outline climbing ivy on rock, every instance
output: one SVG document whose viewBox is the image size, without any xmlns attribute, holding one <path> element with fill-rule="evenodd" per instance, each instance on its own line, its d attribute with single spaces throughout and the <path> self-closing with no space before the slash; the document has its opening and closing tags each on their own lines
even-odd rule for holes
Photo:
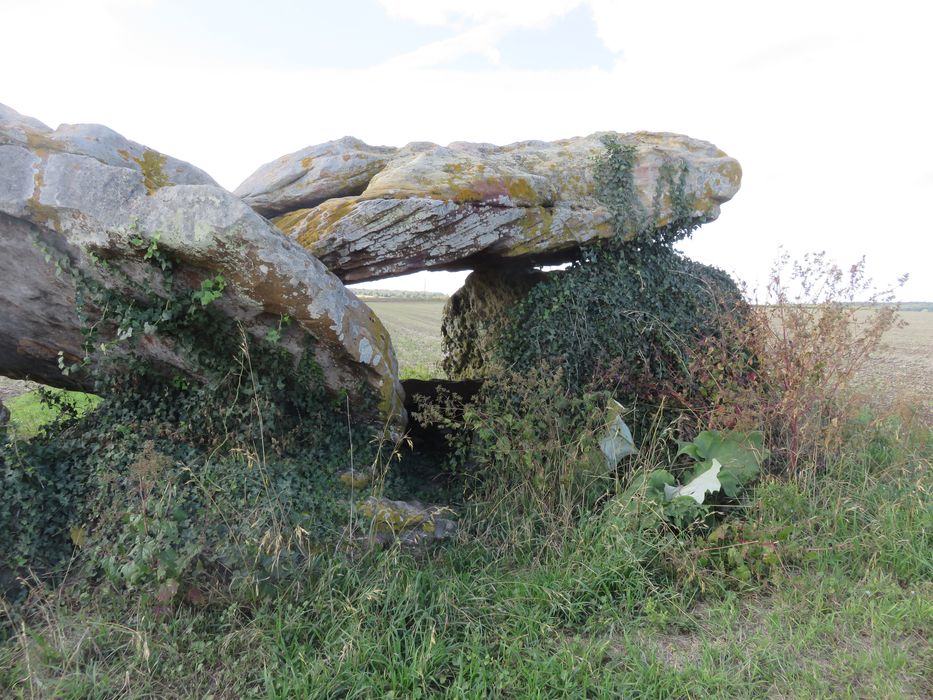
<svg viewBox="0 0 933 700">
<path fill-rule="evenodd" d="M 0 531 L 14 534 L 0 539 L 0 579 L 25 570 L 54 571 L 76 553 L 90 583 L 137 592 L 162 604 L 182 596 L 233 585 L 256 591 L 300 565 L 310 551 L 346 522 L 346 504 L 338 492 L 334 475 L 356 461 L 366 464 L 373 454 L 369 431 L 348 423 L 345 396 L 328 394 L 309 339 L 298 360 L 280 342 L 290 319 L 271 317 L 265 338 L 249 334 L 221 306 L 229 303 L 226 279 L 209 271 L 186 268 L 158 247 L 158 235 L 131 239 L 137 255 L 149 264 L 148 275 L 128 275 L 117 261 L 96 259 L 92 275 L 63 260 L 49 261 L 74 280 L 78 310 L 83 322 L 85 357 L 75 364 L 60 360 L 64 372 L 90 372 L 104 402 L 85 417 L 65 416 L 31 441 L 0 445 Z M 141 342 L 159 343 L 178 358 L 179 371 L 156 370 L 133 351 Z"/>
<path fill-rule="evenodd" d="M 497 340 L 496 355 L 501 364 L 523 372 L 544 362 L 558 365 L 567 384 L 582 387 L 594 382 L 612 389 L 619 398 L 654 404 L 689 383 L 688 353 L 701 339 L 722 332 L 722 314 L 742 314 L 744 305 L 735 283 L 721 270 L 692 261 L 673 249 L 674 243 L 690 235 L 697 225 L 689 216 L 694 204 L 686 192 L 687 165 L 672 161 L 662 168 L 651 209 L 638 198 L 633 175 L 636 164 L 636 150 L 607 136 L 605 153 L 594 163 L 597 196 L 610 212 L 615 237 L 602 244 L 584 247 L 578 260 L 567 270 L 537 285 L 513 310 L 509 321 Z M 665 227 L 654 227 L 663 201 L 672 212 Z"/>
</svg>

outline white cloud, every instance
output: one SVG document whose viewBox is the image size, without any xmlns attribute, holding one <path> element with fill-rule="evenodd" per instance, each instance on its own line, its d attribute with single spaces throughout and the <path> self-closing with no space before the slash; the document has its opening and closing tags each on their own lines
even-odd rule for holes
<svg viewBox="0 0 933 700">
<path fill-rule="evenodd" d="M 458 26 L 465 21 L 477 23 L 493 23 L 519 27 L 539 26 L 552 18 L 562 15 L 581 4 L 583 0 L 473 0 L 469 3 L 458 0 L 379 0 L 390 15 L 427 25 Z"/>
<path fill-rule="evenodd" d="M 491 65 L 497 65 L 500 61 L 496 43 L 509 32 L 509 27 L 496 23 L 488 23 L 464 31 L 452 37 L 427 44 L 412 51 L 393 58 L 383 65 L 393 69 L 415 69 L 441 66 L 469 55 L 478 54 L 485 58 Z"/>
<path fill-rule="evenodd" d="M 498 42 L 513 30 L 521 28 L 542 27 L 582 4 L 583 0 L 515 0 L 509 3 L 498 0 L 482 0 L 466 3 L 449 0 L 380 0 L 391 15 L 423 24 L 452 27 L 458 31 L 456 35 L 424 45 L 394 58 L 385 64 L 394 68 L 427 68 L 441 66 L 466 56 L 478 54 L 494 65 L 499 64 Z"/>
</svg>

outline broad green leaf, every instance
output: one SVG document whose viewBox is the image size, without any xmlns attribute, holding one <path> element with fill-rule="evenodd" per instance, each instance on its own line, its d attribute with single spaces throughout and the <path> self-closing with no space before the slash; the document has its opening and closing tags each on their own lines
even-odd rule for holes
<svg viewBox="0 0 933 700">
<path fill-rule="evenodd" d="M 718 460 L 714 459 L 710 468 L 684 485 L 677 487 L 666 485 L 664 491 L 666 499 L 671 502 L 675 498 L 688 496 L 692 498 L 699 504 L 703 504 L 706 493 L 716 493 L 723 487 L 718 477 L 722 466 Z"/>
<path fill-rule="evenodd" d="M 688 454 L 699 460 L 694 469 L 694 475 L 699 476 L 709 470 L 715 458 L 722 466 L 723 488 L 730 497 L 735 497 L 742 487 L 750 483 L 758 476 L 760 463 L 768 456 L 763 446 L 763 435 L 759 432 L 731 432 L 703 431 L 693 442 L 682 445 L 679 454 Z"/>
<path fill-rule="evenodd" d="M 672 474 L 665 470 L 656 470 L 649 475 L 648 480 L 648 489 L 658 495 L 662 495 L 666 488 L 676 484 L 676 479 Z"/>
</svg>

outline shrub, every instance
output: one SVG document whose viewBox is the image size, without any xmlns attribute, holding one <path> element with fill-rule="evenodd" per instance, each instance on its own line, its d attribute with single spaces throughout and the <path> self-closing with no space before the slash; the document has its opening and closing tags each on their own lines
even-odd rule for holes
<svg viewBox="0 0 933 700">
<path fill-rule="evenodd" d="M 741 325 L 747 310 L 736 284 L 723 271 L 691 261 L 673 249 L 674 243 L 692 234 L 698 224 L 690 215 L 694 206 L 685 189 L 686 165 L 670 162 L 661 167 L 652 211 L 643 205 L 634 186 L 635 150 L 607 137 L 604 154 L 593 163 L 597 197 L 609 211 L 614 232 L 613 239 L 582 249 L 580 259 L 565 271 L 538 284 L 512 312 L 495 345 L 494 356 L 501 365 L 519 373 L 546 362 L 560 367 L 565 384 L 582 392 L 590 383 L 610 390 L 624 403 L 637 403 L 645 408 L 637 427 L 645 428 L 657 405 L 678 398 L 682 407 L 689 406 L 692 399 L 687 389 L 692 386 L 688 361 L 693 348 L 707 338 L 722 336 L 724 315 L 733 318 L 728 327 Z M 661 199 L 670 199 L 672 213 L 669 224 L 657 228 Z"/>
<path fill-rule="evenodd" d="M 684 387 L 689 380 L 687 359 L 694 345 L 722 332 L 721 317 L 733 313 L 740 323 L 745 307 L 734 283 L 721 271 L 690 261 L 661 243 L 618 242 L 588 251 L 584 258 L 563 273 L 537 285 L 513 312 L 511 322 L 499 337 L 497 352 L 499 363 L 519 373 L 546 361 L 558 365 L 567 386 L 581 388 L 597 380 L 600 386 L 608 386 L 623 402 L 642 401 L 655 406 L 674 387 Z"/>
<path fill-rule="evenodd" d="M 845 271 L 821 254 L 806 255 L 802 261 L 792 263 L 788 255 L 782 255 L 773 266 L 763 302 L 748 309 L 744 322 L 737 325 L 729 314 L 720 319 L 724 332 L 708 336 L 691 350 L 689 357 L 690 396 L 700 398 L 691 405 L 698 427 L 766 430 L 773 457 L 772 468 L 796 472 L 802 459 L 821 464 L 838 452 L 846 425 L 854 416 L 853 383 L 880 347 L 883 334 L 899 323 L 891 289 L 880 292 L 866 275 L 864 258 Z"/>
</svg>

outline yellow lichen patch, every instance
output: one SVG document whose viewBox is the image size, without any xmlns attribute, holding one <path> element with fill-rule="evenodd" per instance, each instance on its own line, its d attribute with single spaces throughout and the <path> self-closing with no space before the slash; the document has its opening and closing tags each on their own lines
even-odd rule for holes
<svg viewBox="0 0 933 700">
<path fill-rule="evenodd" d="M 128 162 L 130 159 L 130 153 L 125 149 L 118 149 L 117 152 L 124 160 Z"/>
<path fill-rule="evenodd" d="M 335 198 L 327 201 L 318 206 L 315 211 L 320 213 L 322 219 L 326 226 L 332 226 L 353 211 L 355 205 L 358 200 L 353 197 L 345 197 L 343 198 Z"/>
<path fill-rule="evenodd" d="M 538 201 L 538 196 L 526 178 L 506 176 L 490 176 L 485 178 L 477 177 L 464 182 L 451 182 L 446 190 L 441 193 L 444 198 L 459 203 L 476 203 L 496 200 L 502 197 L 507 197 L 517 203 L 525 205 L 532 205 Z M 445 166 L 446 169 L 453 166 Z"/>
<path fill-rule="evenodd" d="M 305 157 L 300 161 L 301 167 L 307 170 L 311 169 L 313 165 L 314 159 L 313 157 Z"/>
<path fill-rule="evenodd" d="M 403 399 L 396 390 L 397 384 L 390 378 L 395 376 L 397 368 L 389 359 L 394 356 L 391 340 L 391 336 L 379 317 L 371 311 L 369 317 L 373 332 L 373 339 L 375 343 L 375 351 L 381 358 L 381 365 L 389 371 L 383 372 L 383 381 L 379 388 L 379 395 L 378 411 L 386 420 L 394 421 L 400 417 Z"/>
<path fill-rule="evenodd" d="M 695 214 L 707 214 L 711 212 L 714 204 L 715 194 L 712 184 L 708 181 L 704 185 L 703 193 L 701 197 L 696 198 L 694 202 L 693 202 Z"/>
<path fill-rule="evenodd" d="M 594 191 L 594 184 L 592 179 L 585 177 L 583 172 L 579 170 L 567 170 L 557 181 L 559 189 L 558 192 L 560 199 L 570 200 L 592 195 Z"/>
<path fill-rule="evenodd" d="M 32 214 L 32 220 L 36 223 L 47 228 L 60 229 L 60 216 L 58 210 L 53 207 L 40 203 L 39 200 L 43 183 L 43 178 L 42 171 L 38 170 L 34 177 L 34 192 L 32 197 L 28 201 L 28 206 Z"/>
<path fill-rule="evenodd" d="M 48 150 L 61 150 L 60 145 L 51 139 L 46 134 L 35 132 L 28 132 L 26 136 L 27 140 L 27 144 L 32 151 L 36 153 L 39 157 L 44 159 L 48 154 Z"/>
<path fill-rule="evenodd" d="M 362 472 L 354 470 L 348 470 L 339 474 L 338 478 L 341 483 L 347 487 L 353 489 L 359 489 L 368 486 L 371 480 L 371 474 L 367 472 Z"/>
<path fill-rule="evenodd" d="M 146 149 L 143 154 L 142 158 L 135 158 L 133 159 L 139 166 L 144 178 L 144 184 L 149 195 L 151 195 L 161 188 L 172 184 L 164 172 L 163 169 L 166 162 L 166 156 L 150 149 Z"/>
<path fill-rule="evenodd" d="M 514 201 L 527 204 L 535 203 L 538 199 L 537 194 L 529 182 L 527 178 L 517 178 L 507 177 L 504 178 L 507 188 L 509 196 Z"/>
<path fill-rule="evenodd" d="M 395 534 L 405 529 L 422 524 L 425 520 L 424 514 L 416 512 L 410 512 L 394 506 L 391 501 L 365 501 L 359 504 L 358 509 L 362 516 L 372 519 L 376 530 Z"/>
<path fill-rule="evenodd" d="M 396 391 L 396 384 L 391 378 L 385 377 L 379 389 L 380 396 L 377 408 L 380 415 L 386 420 L 391 423 L 403 422 L 401 414 L 403 399 Z"/>
<path fill-rule="evenodd" d="M 724 177 L 737 186 L 740 185 L 742 176 L 742 170 L 738 161 L 730 159 L 718 167 L 718 172 Z"/>
<path fill-rule="evenodd" d="M 308 248 L 322 238 L 343 218 L 351 213 L 358 199 L 354 197 L 328 199 L 316 207 L 296 210 L 275 218 L 271 221 L 282 231 L 295 238 L 298 243 L 304 247 Z"/>
<path fill-rule="evenodd" d="M 277 228 L 288 235 L 295 236 L 301 228 L 304 221 L 312 210 L 310 209 L 299 209 L 274 218 L 271 221 Z"/>
</svg>

